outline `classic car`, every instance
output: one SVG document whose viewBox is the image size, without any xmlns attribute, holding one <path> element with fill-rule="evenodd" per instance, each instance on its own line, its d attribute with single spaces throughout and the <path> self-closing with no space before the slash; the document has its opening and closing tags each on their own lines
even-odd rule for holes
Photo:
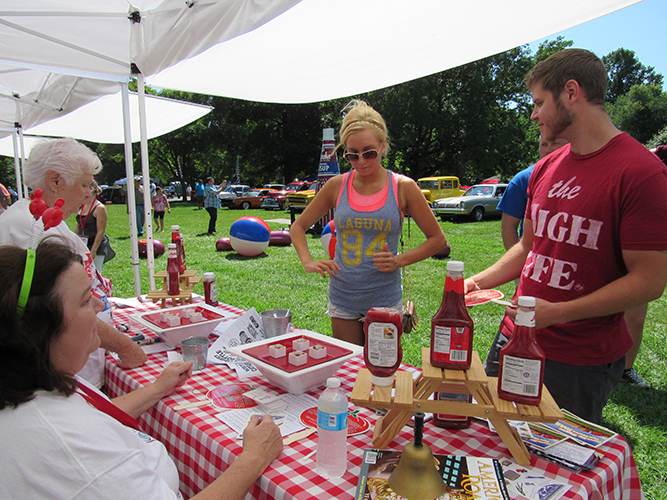
<svg viewBox="0 0 667 500">
<path fill-rule="evenodd" d="M 450 218 L 461 216 L 468 216 L 474 221 L 482 221 L 485 217 L 496 216 L 500 216 L 500 212 L 496 209 L 508 184 L 480 184 L 472 186 L 461 197 L 445 198 L 439 199 L 434 202 L 432 206 L 432 211 L 444 221 Z"/>
<path fill-rule="evenodd" d="M 288 194 L 308 189 L 309 183 L 302 181 L 295 181 L 287 185 L 284 190 L 276 191 L 268 194 L 264 199 L 261 207 L 267 210 L 282 209 L 286 208 L 286 198 Z"/>
<path fill-rule="evenodd" d="M 461 189 L 460 183 L 458 177 L 452 176 L 440 176 L 436 177 L 427 177 L 418 179 L 417 184 L 424 195 L 429 205 L 432 206 L 434 200 L 449 197 L 457 197 L 463 195 L 466 189 Z"/>
<path fill-rule="evenodd" d="M 263 202 L 264 197 L 271 193 L 276 191 L 272 189 L 265 189 L 255 189 L 242 196 L 238 196 L 232 200 L 233 204 L 233 208 L 247 209 L 254 208 L 260 208 Z"/>
<path fill-rule="evenodd" d="M 238 185 L 232 184 L 224 188 L 218 195 L 221 202 L 222 206 L 231 207 L 233 206 L 233 200 L 239 196 L 243 196 L 251 190 L 250 186 L 246 185 Z"/>
</svg>

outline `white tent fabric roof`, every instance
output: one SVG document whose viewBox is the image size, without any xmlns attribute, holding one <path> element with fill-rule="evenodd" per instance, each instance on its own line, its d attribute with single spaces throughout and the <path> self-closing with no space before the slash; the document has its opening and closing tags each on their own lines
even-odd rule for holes
<svg viewBox="0 0 667 500">
<path fill-rule="evenodd" d="M 183 61 L 147 79 L 154 86 L 263 102 L 298 103 L 315 102 L 354 95 L 411 80 L 480 59 L 541 38 L 633 4 L 639 0 L 561 0 L 557 5 L 548 0 L 479 0 L 457 1 L 431 0 L 303 0 L 286 12 L 253 31 L 212 47 L 202 54 Z"/>
<path fill-rule="evenodd" d="M 0 59 L 10 64 L 67 74 L 105 79 L 130 76 L 130 63 L 135 64 L 144 75 L 150 75 L 183 59 L 199 53 L 215 44 L 251 30 L 257 27 L 288 9 L 300 0 L 106 0 L 88 0 L 77 2 L 70 0 L 0 0 Z"/>
<path fill-rule="evenodd" d="M 121 96 L 120 91 L 114 94 L 104 96 L 93 102 L 61 117 L 24 130 L 24 134 L 51 137 L 70 137 L 100 143 L 115 143 L 119 144 L 124 142 Z M 186 125 L 204 116 L 211 111 L 212 107 L 164 98 L 147 94 L 146 99 L 147 138 L 149 139 L 163 135 Z M 139 124 L 138 97 L 136 93 L 130 93 L 131 142 L 140 141 Z M 0 138 L 0 154 L 13 157 L 12 137 Z M 26 140 L 26 151 L 30 150 L 33 143 Z"/>
</svg>

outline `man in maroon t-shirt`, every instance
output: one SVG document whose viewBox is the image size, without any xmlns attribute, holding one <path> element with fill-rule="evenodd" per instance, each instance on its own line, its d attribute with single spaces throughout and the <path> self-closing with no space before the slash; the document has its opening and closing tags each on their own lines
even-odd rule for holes
<svg viewBox="0 0 667 500">
<path fill-rule="evenodd" d="M 564 138 L 571 143 L 537 163 L 529 182 L 528 201 L 523 238 L 491 267 L 466 280 L 466 291 L 492 288 L 521 276 L 517 294 L 537 297 L 536 317 L 537 339 L 546 356 L 544 382 L 559 405 L 588 420 L 599 423 L 606 400 L 624 372 L 625 355 L 633 344 L 622 312 L 662 296 L 667 280 L 667 233 L 661 229 L 667 225 L 667 168 L 642 145 L 615 127 L 606 113 L 604 102 L 607 86 L 607 76 L 604 64 L 591 51 L 568 49 L 557 53 L 537 65 L 526 78 L 535 106 L 531 119 L 537 122 L 545 140 Z M 509 329 L 517 311 L 510 307 L 500 329 Z"/>
</svg>

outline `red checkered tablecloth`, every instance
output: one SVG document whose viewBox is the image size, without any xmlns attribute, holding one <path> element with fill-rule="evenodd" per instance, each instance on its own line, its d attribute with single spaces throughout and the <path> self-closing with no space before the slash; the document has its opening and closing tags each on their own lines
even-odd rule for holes
<svg viewBox="0 0 667 500">
<path fill-rule="evenodd" d="M 226 365 L 209 365 L 205 370 L 193 375 L 185 385 L 147 411 L 139 420 L 144 430 L 164 444 L 177 465 L 180 475 L 182 492 L 187 496 L 193 496 L 220 475 L 242 451 L 241 442 L 235 438 L 237 434 L 214 416 L 221 410 L 209 405 L 174 411 L 175 406 L 204 399 L 208 391 L 223 384 L 239 381 Z M 371 448 L 372 428 L 369 433 L 348 437 L 348 470 L 341 479 L 326 480 L 315 473 L 315 456 L 308 457 L 317 445 L 317 433 L 289 445 L 250 490 L 249 497 L 258 499 L 303 500 L 314 498 L 354 498 L 364 448 Z M 605 455 L 593 471 L 576 474 L 536 457 L 532 457 L 532 467 L 536 474 L 558 479 L 572 485 L 563 498 L 574 499 L 631 499 L 644 498 L 630 445 L 618 435 L 599 449 Z M 490 457 L 500 459 L 511 459 L 510 453 L 497 435 L 490 432 L 484 423 L 474 421 L 469 429 L 452 431 L 425 424 L 424 440 L 436 453 Z M 143 367 L 130 370 L 120 368 L 112 357 L 107 358 L 106 384 L 108 395 L 115 397 L 153 382 L 162 371 L 167 361 L 166 353 L 151 354 Z M 363 356 L 357 356 L 346 363 L 335 375 L 341 379 L 342 387 L 350 394 L 360 368 L 364 367 Z M 159 308 L 153 304 L 143 304 L 135 308 L 114 310 L 114 322 L 130 324 L 132 333 L 150 333 L 130 322 L 129 315 Z M 413 437 L 412 430 L 407 427 L 391 443 L 391 449 L 402 449 Z M 361 408 L 359 414 L 374 424 L 377 418 L 372 410 Z M 272 387 L 263 377 L 248 379 L 254 385 Z M 240 314 L 244 311 L 221 303 L 220 308 Z M 415 368 L 403 364 L 401 369 L 417 372 Z M 318 398 L 320 390 L 308 393 Z"/>
</svg>

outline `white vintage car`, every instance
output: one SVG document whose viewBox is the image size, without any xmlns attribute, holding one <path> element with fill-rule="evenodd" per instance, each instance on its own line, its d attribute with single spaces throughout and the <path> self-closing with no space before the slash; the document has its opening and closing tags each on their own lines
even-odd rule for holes
<svg viewBox="0 0 667 500">
<path fill-rule="evenodd" d="M 472 186 L 461 197 L 446 198 L 438 199 L 433 203 L 432 208 L 433 213 L 444 221 L 451 218 L 459 216 L 466 216 L 470 217 L 472 221 L 481 221 L 486 217 L 497 217 L 502 214 L 496 209 L 508 184 L 499 184 L 480 184 Z"/>
</svg>

